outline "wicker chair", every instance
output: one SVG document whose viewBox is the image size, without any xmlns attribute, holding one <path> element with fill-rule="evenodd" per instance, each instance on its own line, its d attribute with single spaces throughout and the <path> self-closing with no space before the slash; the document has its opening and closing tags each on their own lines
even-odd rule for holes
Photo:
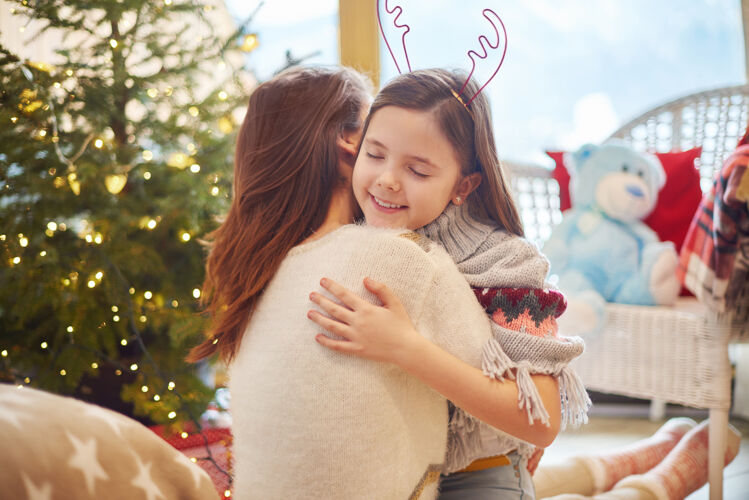
<svg viewBox="0 0 749 500">
<path fill-rule="evenodd" d="M 603 334 L 586 340 L 586 353 L 576 363 L 576 368 L 590 390 L 654 400 L 654 408 L 662 410 L 668 402 L 709 410 L 710 424 L 709 476 L 711 500 L 722 498 L 723 461 L 729 410 L 731 403 L 731 368 L 728 356 L 729 342 L 749 341 L 749 323 L 714 316 L 694 298 L 679 300 L 675 307 L 653 307 L 607 304 L 607 324 Z M 711 187 L 714 174 L 719 170 L 725 157 L 735 148 L 749 121 L 749 84 L 706 91 L 686 96 L 650 110 L 623 126 L 611 136 L 628 142 L 638 149 L 656 152 L 688 149 L 699 145 L 704 149 L 698 162 L 704 192 Z M 541 242 L 549 236 L 552 226 L 562 220 L 559 205 L 559 187 L 548 169 L 538 166 L 508 163 L 528 238 Z"/>
</svg>

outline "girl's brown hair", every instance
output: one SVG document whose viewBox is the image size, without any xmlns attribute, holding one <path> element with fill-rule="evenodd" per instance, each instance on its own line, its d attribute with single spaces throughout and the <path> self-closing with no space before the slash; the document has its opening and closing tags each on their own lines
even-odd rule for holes
<svg viewBox="0 0 749 500">
<path fill-rule="evenodd" d="M 506 178 L 498 158 L 488 100 L 482 92 L 474 99 L 467 110 L 451 92 L 460 90 L 467 77 L 460 72 L 441 69 L 426 69 L 403 74 L 390 81 L 375 98 L 364 126 L 365 135 L 371 118 L 378 110 L 386 106 L 394 106 L 402 108 L 433 113 L 442 131 L 455 150 L 462 166 L 462 176 L 477 172 L 481 174 L 482 180 L 475 193 L 468 196 L 467 203 L 476 216 L 493 221 L 512 234 L 523 236 L 522 222 L 510 192 Z M 479 88 L 472 79 L 466 84 L 463 95 L 473 96 Z"/>
<path fill-rule="evenodd" d="M 210 250 L 207 260 L 203 300 L 211 320 L 207 339 L 190 351 L 187 360 L 194 362 L 218 352 L 224 361 L 230 361 L 236 353 L 243 334 L 260 296 L 291 248 L 299 244 L 320 227 L 326 217 L 333 193 L 343 182 L 338 172 L 339 156 L 337 140 L 344 131 L 361 129 L 361 112 L 369 100 L 370 86 L 360 74 L 347 68 L 299 67 L 287 70 L 257 87 L 252 94 L 236 145 L 233 200 L 223 223 L 207 237 Z"/>
</svg>

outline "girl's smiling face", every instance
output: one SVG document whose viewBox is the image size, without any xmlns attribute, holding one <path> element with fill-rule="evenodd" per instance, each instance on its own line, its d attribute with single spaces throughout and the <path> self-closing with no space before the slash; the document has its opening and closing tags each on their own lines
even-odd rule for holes
<svg viewBox="0 0 749 500">
<path fill-rule="evenodd" d="M 457 196 L 465 197 L 474 187 L 471 180 L 474 176 L 463 177 L 455 151 L 430 112 L 417 111 L 393 106 L 385 106 L 374 113 L 364 136 L 353 174 L 353 188 L 355 196 L 368 223 L 380 227 L 416 229 L 430 223 L 440 215 L 450 201 Z"/>
</svg>

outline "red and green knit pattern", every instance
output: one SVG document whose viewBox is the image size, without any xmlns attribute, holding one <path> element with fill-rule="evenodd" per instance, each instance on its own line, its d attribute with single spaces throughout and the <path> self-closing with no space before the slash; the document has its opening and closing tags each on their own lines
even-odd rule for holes
<svg viewBox="0 0 749 500">
<path fill-rule="evenodd" d="M 567 305 L 563 294 L 554 290 L 543 290 L 535 288 L 473 288 L 474 292 L 481 305 L 492 318 L 495 323 L 511 330 L 522 332 L 541 337 L 552 337 L 557 338 L 558 330 L 556 319 L 563 313 Z"/>
</svg>

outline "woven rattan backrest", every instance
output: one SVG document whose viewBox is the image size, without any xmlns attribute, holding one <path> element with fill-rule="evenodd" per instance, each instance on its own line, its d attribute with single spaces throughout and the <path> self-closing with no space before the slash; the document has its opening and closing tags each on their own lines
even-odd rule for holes
<svg viewBox="0 0 749 500">
<path fill-rule="evenodd" d="M 644 113 L 623 126 L 609 137 L 623 140 L 639 150 L 654 152 L 685 150 L 698 146 L 703 148 L 701 156 L 698 160 L 703 192 L 711 187 L 715 172 L 719 170 L 725 157 L 733 151 L 749 124 L 749 84 L 716 89 L 692 94 L 661 105 Z M 525 228 L 527 239 L 541 243 L 548 238 L 554 225 L 561 221 L 561 213 L 559 207 L 559 187 L 548 169 L 538 166 L 508 162 L 506 166 L 511 176 L 514 194 Z"/>
</svg>

